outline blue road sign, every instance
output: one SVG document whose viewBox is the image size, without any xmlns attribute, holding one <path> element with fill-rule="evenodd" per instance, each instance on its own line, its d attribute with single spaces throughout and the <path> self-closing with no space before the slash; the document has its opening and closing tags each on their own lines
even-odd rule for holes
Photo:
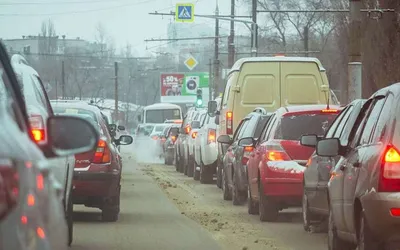
<svg viewBox="0 0 400 250">
<path fill-rule="evenodd" d="M 185 3 L 183 4 L 177 4 L 176 7 L 175 16 L 175 20 L 178 22 L 193 22 L 194 20 L 194 6 L 193 4 L 189 4 Z"/>
</svg>

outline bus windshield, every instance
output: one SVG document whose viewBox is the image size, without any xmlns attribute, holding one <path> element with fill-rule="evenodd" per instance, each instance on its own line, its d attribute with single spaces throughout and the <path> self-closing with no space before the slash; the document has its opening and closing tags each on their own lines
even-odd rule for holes
<svg viewBox="0 0 400 250">
<path fill-rule="evenodd" d="M 146 113 L 146 118 L 145 116 L 146 123 L 163 123 L 167 120 L 177 120 L 181 119 L 181 111 L 178 109 L 164 109 L 160 110 L 147 110 Z"/>
</svg>

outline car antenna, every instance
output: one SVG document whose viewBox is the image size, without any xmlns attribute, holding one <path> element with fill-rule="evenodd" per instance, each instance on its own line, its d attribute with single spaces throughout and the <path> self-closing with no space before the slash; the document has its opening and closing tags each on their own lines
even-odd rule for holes
<svg viewBox="0 0 400 250">
<path fill-rule="evenodd" d="M 328 90 L 325 95 L 325 96 L 327 103 L 327 110 L 331 109 L 330 108 L 330 106 L 329 99 L 330 101 L 329 94 L 330 93 Z"/>
</svg>

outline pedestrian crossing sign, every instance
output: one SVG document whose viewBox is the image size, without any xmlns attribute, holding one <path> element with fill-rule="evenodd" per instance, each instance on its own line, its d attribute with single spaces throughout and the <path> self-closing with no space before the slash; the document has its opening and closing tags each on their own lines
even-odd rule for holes
<svg viewBox="0 0 400 250">
<path fill-rule="evenodd" d="M 178 22 L 193 22 L 194 20 L 194 4 L 182 3 L 180 4 L 176 4 L 175 19 Z"/>
</svg>

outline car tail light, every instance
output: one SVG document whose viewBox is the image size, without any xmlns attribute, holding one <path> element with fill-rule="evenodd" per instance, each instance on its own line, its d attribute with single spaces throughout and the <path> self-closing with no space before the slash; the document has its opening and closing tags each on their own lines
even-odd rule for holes
<svg viewBox="0 0 400 250">
<path fill-rule="evenodd" d="M 207 145 L 208 144 L 215 143 L 216 141 L 216 130 L 214 129 L 208 129 Z"/>
<path fill-rule="evenodd" d="M 399 217 L 400 215 L 400 208 L 391 208 L 390 211 L 391 215 L 395 217 Z"/>
<path fill-rule="evenodd" d="M 103 140 L 101 138 L 98 143 L 97 149 L 96 149 L 93 160 L 92 162 L 97 164 L 108 163 L 111 161 L 111 154 L 106 142 L 106 141 Z"/>
<path fill-rule="evenodd" d="M 194 139 L 197 137 L 197 132 L 193 132 L 191 136 L 192 136 L 193 140 Z"/>
<path fill-rule="evenodd" d="M 389 145 L 386 149 L 383 155 L 382 163 L 381 176 L 379 186 L 379 192 L 395 192 L 400 191 L 400 154 L 398 150 L 393 146 Z"/>
<path fill-rule="evenodd" d="M 266 157 L 268 161 L 287 161 L 291 160 L 291 159 L 284 149 L 278 144 L 268 144 L 266 147 Z"/>
<path fill-rule="evenodd" d="M 311 165 L 312 161 L 312 160 L 311 156 L 307 161 L 306 165 L 304 166 L 307 167 L 310 165 Z"/>
<path fill-rule="evenodd" d="M 226 113 L 226 134 L 229 135 L 233 134 L 233 112 L 229 111 L 227 112 Z"/>
<path fill-rule="evenodd" d="M 0 163 L 0 220 L 1 220 L 11 212 L 17 204 L 19 192 L 19 178 L 17 170 L 12 161 L 8 160 L 1 160 Z"/>
<path fill-rule="evenodd" d="M 32 136 L 36 143 L 40 143 L 45 141 L 46 140 L 45 129 L 44 121 L 41 115 L 32 115 L 29 117 L 29 121 L 30 123 Z"/>
<path fill-rule="evenodd" d="M 154 140 L 158 140 L 158 136 L 152 136 L 151 138 Z"/>
<path fill-rule="evenodd" d="M 245 146 L 244 148 L 244 152 L 242 158 L 242 165 L 246 165 L 250 156 L 250 155 L 254 148 L 251 146 Z"/>
<path fill-rule="evenodd" d="M 176 136 L 171 136 L 171 140 L 174 144 L 177 138 L 176 137 Z"/>
<path fill-rule="evenodd" d="M 338 113 L 339 111 L 335 109 L 324 109 L 320 111 L 323 113 Z"/>
</svg>

